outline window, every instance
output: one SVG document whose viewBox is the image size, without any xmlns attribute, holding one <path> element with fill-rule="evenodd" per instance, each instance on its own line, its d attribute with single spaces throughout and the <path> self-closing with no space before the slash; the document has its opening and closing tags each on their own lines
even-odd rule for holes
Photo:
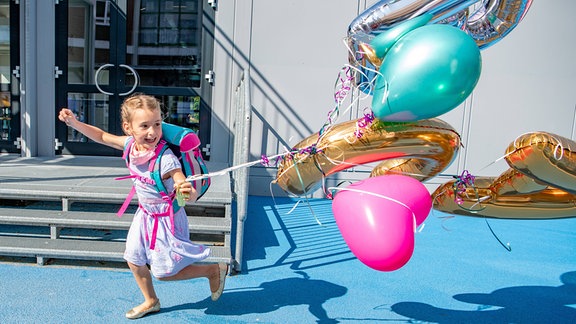
<svg viewBox="0 0 576 324">
<path fill-rule="evenodd" d="M 141 5 L 140 14 L 140 27 L 141 35 L 138 45 L 145 46 L 172 46 L 176 47 L 187 46 L 201 46 L 201 41 L 200 33 L 201 29 L 199 16 L 200 12 L 200 4 L 198 0 L 175 0 L 171 1 L 159 0 L 143 0 Z"/>
</svg>

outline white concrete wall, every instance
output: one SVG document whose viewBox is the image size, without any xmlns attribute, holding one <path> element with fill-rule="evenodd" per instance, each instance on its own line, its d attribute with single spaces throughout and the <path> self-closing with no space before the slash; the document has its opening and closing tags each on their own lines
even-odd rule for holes
<svg viewBox="0 0 576 324">
<path fill-rule="evenodd" d="M 232 140 L 223 135 L 229 131 L 233 115 L 230 110 L 234 85 L 238 82 L 242 69 L 250 69 L 252 80 L 252 105 L 253 113 L 250 151 L 252 160 L 257 160 L 264 154 L 269 156 L 282 152 L 284 146 L 294 145 L 302 139 L 320 130 L 333 106 L 334 82 L 341 67 L 347 63 L 347 50 L 343 43 L 349 23 L 375 1 L 325 0 L 306 1 L 298 0 L 264 0 L 244 1 L 221 0 L 216 17 L 215 51 L 214 64 L 217 80 L 214 90 L 213 108 L 215 116 L 212 129 L 213 159 L 217 161 L 229 161 Z M 461 150 L 456 160 L 444 173 L 448 175 L 460 173 L 467 168 L 474 175 L 496 176 L 508 168 L 504 161 L 492 163 L 502 157 L 508 144 L 525 132 L 543 130 L 574 139 L 576 94 L 576 62 L 574 58 L 576 43 L 576 22 L 573 18 L 576 2 L 568 0 L 535 0 L 527 15 L 514 31 L 498 43 L 482 51 L 483 66 L 480 80 L 472 95 L 459 107 L 440 117 L 449 123 L 461 134 L 465 148 Z M 270 195 L 270 181 L 275 177 L 276 168 L 251 167 L 250 195 Z M 329 178 L 332 183 L 345 179 L 361 179 L 367 177 L 367 171 L 343 172 Z M 431 190 L 448 179 L 446 175 L 426 182 Z M 356 111 L 350 115 L 341 117 L 340 122 L 356 117 Z M 274 195 L 282 194 L 277 186 L 272 186 Z M 363 102 L 356 107 L 361 109 L 370 103 Z"/>
<path fill-rule="evenodd" d="M 573 55 L 576 37 L 576 21 L 571 17 L 576 3 L 566 0 L 539 1 L 535 0 L 524 20 L 509 35 L 493 46 L 482 51 L 483 66 L 480 80 L 468 103 L 469 107 L 460 107 L 441 117 L 456 127 L 460 128 L 466 147 L 459 157 L 458 170 L 467 169 L 479 175 L 496 176 L 509 167 L 504 161 L 489 165 L 493 162 L 503 156 L 507 147 L 518 136 L 529 131 L 548 131 L 574 140 L 574 132 L 576 96 L 576 62 Z M 457 171 L 454 165 L 450 170 Z"/>
</svg>

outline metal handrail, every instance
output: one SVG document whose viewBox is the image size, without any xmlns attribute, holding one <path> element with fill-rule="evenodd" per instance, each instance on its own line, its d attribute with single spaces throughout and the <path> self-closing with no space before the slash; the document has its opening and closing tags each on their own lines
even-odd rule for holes
<svg viewBox="0 0 576 324">
<path fill-rule="evenodd" d="M 251 107 L 250 78 L 249 71 L 245 70 L 235 90 L 234 102 L 236 110 L 236 117 L 234 122 L 235 128 L 234 132 L 235 136 L 234 142 L 233 165 L 240 165 L 248 162 L 250 147 L 251 117 Z M 235 194 L 237 219 L 236 234 L 236 244 L 234 257 L 235 261 L 235 271 L 242 272 L 243 235 L 244 237 L 244 223 L 247 217 L 247 211 L 249 187 L 249 168 L 241 168 L 236 170 L 231 174 L 234 182 L 234 190 Z"/>
</svg>

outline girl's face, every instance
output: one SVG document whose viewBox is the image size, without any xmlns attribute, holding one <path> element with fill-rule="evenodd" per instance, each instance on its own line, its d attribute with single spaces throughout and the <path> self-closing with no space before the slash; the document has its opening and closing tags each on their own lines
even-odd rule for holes
<svg viewBox="0 0 576 324">
<path fill-rule="evenodd" d="M 160 110 L 135 109 L 133 113 L 131 122 L 125 122 L 123 126 L 124 126 L 126 133 L 133 136 L 137 150 L 141 151 L 154 149 L 160 140 L 162 135 L 162 120 Z"/>
</svg>

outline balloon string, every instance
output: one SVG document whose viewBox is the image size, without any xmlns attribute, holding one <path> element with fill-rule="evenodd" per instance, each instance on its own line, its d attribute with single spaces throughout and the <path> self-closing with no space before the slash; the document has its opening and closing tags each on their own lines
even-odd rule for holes
<svg viewBox="0 0 576 324">
<path fill-rule="evenodd" d="M 442 220 L 441 225 L 444 230 L 449 231 L 451 230 L 444 225 L 446 224 L 444 224 L 447 219 L 455 218 L 455 216 L 453 215 L 450 215 L 446 216 L 438 216 L 436 217 Z M 435 206 L 439 198 L 440 197 L 446 193 L 447 193 L 448 189 L 446 189 L 434 196 L 432 196 L 432 206 Z M 436 214 L 436 209 L 432 208 L 431 213 L 432 215 Z"/>
<path fill-rule="evenodd" d="M 334 94 L 335 106 L 332 110 L 329 111 L 327 120 L 318 133 L 320 139 L 324 133 L 329 128 L 334 124 L 339 116 L 339 108 L 341 103 L 347 96 L 350 90 L 352 89 L 351 82 L 354 78 L 351 72 L 350 67 L 344 66 L 338 74 L 335 84 L 335 90 Z"/>
<path fill-rule="evenodd" d="M 354 57 L 355 63 L 358 64 L 359 64 L 358 60 L 356 58 L 356 54 L 358 54 L 358 52 L 352 49 L 349 45 L 349 41 L 350 37 L 344 37 L 342 40 L 344 44 L 344 45 L 348 51 L 351 56 Z"/>
<path fill-rule="evenodd" d="M 490 231 L 494 237 L 500 244 L 502 246 L 509 252 L 511 252 L 512 249 L 511 248 L 510 243 L 506 243 L 505 245 L 495 233 L 489 223 L 486 217 L 484 219 Z"/>
<path fill-rule="evenodd" d="M 288 215 L 292 213 L 300 203 L 301 201 L 302 200 L 298 200 L 294 205 L 286 214 Z"/>
<path fill-rule="evenodd" d="M 375 117 L 372 111 L 368 108 L 367 107 L 364 111 L 364 116 L 357 120 L 356 123 L 356 129 L 353 134 L 354 135 L 352 140 L 350 140 L 348 136 L 344 139 L 350 144 L 354 143 L 364 135 L 366 129 L 370 127 L 374 121 Z"/>
<path fill-rule="evenodd" d="M 393 198 L 368 191 L 349 188 L 347 187 L 329 187 L 331 188 L 327 188 L 332 191 L 337 190 L 350 191 L 355 192 L 362 193 L 385 199 L 396 203 L 406 208 L 412 214 L 413 222 L 413 229 L 415 233 L 416 231 L 416 216 L 410 207 L 408 206 L 402 202 Z"/>
<path fill-rule="evenodd" d="M 333 147 L 329 144 L 325 146 L 318 146 L 319 143 L 315 143 L 304 148 L 297 149 L 295 148 L 286 154 L 285 158 L 295 158 L 295 154 L 307 154 L 307 156 L 303 156 L 300 161 L 304 160 L 312 155 L 319 154 L 323 154 L 323 156 L 326 160 L 334 165 L 339 165 L 344 164 L 353 167 L 363 166 L 363 164 L 346 162 L 342 160 L 331 158 L 327 155 L 323 153 L 329 148 L 338 149 L 338 147 Z M 358 129 L 367 128 L 376 120 L 371 112 L 370 113 L 366 113 L 364 117 L 357 120 L 357 131 L 355 132 L 355 136 L 361 133 Z M 419 127 L 429 129 L 437 129 L 447 131 L 453 131 L 458 136 L 460 135 L 456 132 L 446 128 L 421 125 L 417 126 Z M 422 176 L 422 174 L 418 174 L 412 173 L 395 171 L 394 173 L 412 176 Z M 315 165 L 322 174 L 323 177 L 326 177 L 325 173 L 319 166 L 317 160 L 314 160 Z M 295 160 L 292 165 L 285 169 L 284 172 L 288 172 L 296 164 L 301 162 Z M 350 143 L 348 138 L 345 139 Z"/>
<path fill-rule="evenodd" d="M 327 188 L 323 187 L 327 199 L 332 200 L 333 200 L 334 196 L 334 192 L 333 187 Z M 343 180 L 345 181 L 341 181 L 335 185 L 337 186 L 335 187 L 339 187 L 343 184 L 348 182 L 349 183 L 353 183 L 349 180 Z"/>
<path fill-rule="evenodd" d="M 318 133 L 318 137 L 315 144 L 318 144 L 324 136 L 336 123 L 340 115 L 340 107 L 345 98 L 347 97 L 349 92 L 353 89 L 352 84 L 354 77 L 352 70 L 362 73 L 356 67 L 346 64 L 339 73 L 335 85 L 335 92 L 334 97 L 336 106 L 328 112 L 328 118 Z M 357 95 L 341 114 L 346 114 L 362 97 Z M 375 82 L 375 79 L 369 83 Z"/>
<path fill-rule="evenodd" d="M 481 197 L 479 196 L 477 187 L 475 185 L 475 177 L 467 171 L 469 170 L 464 170 L 460 176 L 454 176 L 455 180 L 452 186 L 452 189 L 454 193 L 454 202 L 462 209 L 472 213 L 476 213 L 482 211 L 487 207 L 480 206 L 479 210 L 474 208 L 479 204 L 490 197 Z M 469 200 L 474 200 L 476 201 L 470 208 L 463 206 L 463 202 L 462 195 Z M 474 193 L 474 198 L 470 197 L 467 190 L 470 186 Z"/>
<path fill-rule="evenodd" d="M 480 171 L 500 161 L 517 152 L 521 149 L 527 147 L 526 145 L 522 145 L 519 143 L 521 138 L 526 135 L 531 133 L 525 133 L 516 137 L 513 143 L 515 149 L 509 152 L 480 169 Z M 555 142 L 551 141 L 541 141 L 547 144 L 555 145 L 553 155 L 556 160 L 562 159 L 564 154 L 564 147 L 561 141 L 556 138 L 552 136 Z M 503 247 L 508 251 L 511 252 L 511 248 L 510 243 L 504 244 L 496 234 L 487 219 L 488 218 L 484 218 L 487 225 L 491 233 L 496 239 L 500 244 Z M 474 206 L 484 200 L 488 199 L 490 197 L 482 197 Z"/>
<path fill-rule="evenodd" d="M 316 215 L 307 197 L 308 196 L 304 196 L 307 205 L 317 224 L 321 226 L 325 226 L 323 224 Z M 296 171 L 302 187 L 302 191 L 306 194 L 306 190 L 304 189 L 304 185 L 298 169 L 295 165 Z M 274 194 L 273 195 L 272 184 L 273 183 L 271 180 L 269 190 L 270 190 L 274 204 L 274 206 L 278 206 L 277 205 Z M 298 200 L 294 206 L 286 213 L 288 215 L 292 213 L 300 203 L 301 201 L 302 200 Z"/>
<path fill-rule="evenodd" d="M 489 197 L 491 196 L 479 197 L 477 188 L 474 185 L 475 177 L 470 174 L 467 170 L 464 170 L 460 176 L 456 176 L 456 180 L 453 185 L 454 195 L 454 199 L 458 206 L 463 209 L 469 212 L 474 213 L 480 212 L 486 208 L 486 206 L 479 209 L 474 209 L 474 207 L 480 204 L 484 201 L 491 198 Z M 466 190 L 467 186 L 472 186 L 475 194 L 475 198 L 476 202 L 469 208 L 462 206 L 463 202 L 460 196 L 462 194 L 466 195 L 466 198 L 470 198 Z M 504 244 L 496 234 L 492 228 L 486 217 L 484 217 L 485 222 L 494 238 L 498 241 L 501 246 L 504 247 L 507 251 L 511 252 L 510 243 Z M 442 193 L 441 193 L 434 198 L 435 201 Z"/>
<path fill-rule="evenodd" d="M 307 154 L 307 156 L 302 157 L 301 161 L 313 155 L 319 154 L 323 154 L 326 149 L 332 146 L 329 145 L 320 147 L 318 145 L 320 140 L 323 135 L 321 135 L 316 142 L 304 148 L 295 149 L 295 148 L 285 154 L 285 158 L 290 159 L 294 159 L 295 154 Z M 357 127 L 362 128 L 366 128 L 370 126 L 375 119 L 372 113 L 365 113 L 363 118 L 358 119 L 357 123 Z M 328 161 L 334 165 L 342 164 L 347 162 L 332 159 L 324 154 L 324 156 Z M 326 176 L 317 159 L 314 159 L 314 164 L 321 174 L 324 179 Z M 292 165 L 285 170 L 286 173 L 290 168 L 295 167 L 295 165 L 300 161 L 294 161 Z M 364 133 L 357 130 L 354 135 L 358 138 L 357 134 Z M 357 166 L 360 164 L 349 164 L 352 166 Z"/>
<path fill-rule="evenodd" d="M 336 104 L 339 106 L 342 101 L 347 97 L 349 91 L 352 89 L 351 82 L 354 78 L 350 67 L 345 65 L 341 70 L 338 75 L 336 83 L 334 88 L 339 88 L 335 92 L 334 97 Z M 342 77 L 343 73 L 345 77 Z"/>
<path fill-rule="evenodd" d="M 358 68 L 347 64 L 343 67 L 338 76 L 336 83 L 335 97 L 336 107 L 329 112 L 327 121 L 318 133 L 319 135 L 316 143 L 302 149 L 294 149 L 288 152 L 271 156 L 262 155 L 261 160 L 249 162 L 207 174 L 200 174 L 187 177 L 185 181 L 194 181 L 224 175 L 230 172 L 238 169 L 255 165 L 260 163 L 266 166 L 276 166 L 281 158 L 287 155 L 292 156 L 297 153 L 305 153 L 314 154 L 322 151 L 316 148 L 321 139 L 334 124 L 339 116 L 339 106 L 346 97 L 352 88 L 352 82 L 354 79 L 353 70 L 362 73 Z M 358 121 L 359 125 L 366 125 L 374 119 L 373 114 L 364 113 L 363 121 Z M 360 97 L 358 97 L 346 108 L 345 113 L 349 110 Z M 272 158 L 276 159 L 275 163 L 269 162 Z"/>
<path fill-rule="evenodd" d="M 293 149 L 284 153 L 271 156 L 265 156 L 264 154 L 260 160 L 249 162 L 218 171 L 206 174 L 201 174 L 187 177 L 186 181 L 192 181 L 209 178 L 216 176 L 223 175 L 240 168 L 247 167 L 260 163 L 266 166 L 273 166 L 277 165 L 280 159 L 295 159 L 295 154 L 307 154 L 300 161 L 305 159 L 311 155 L 322 154 L 330 146 L 322 147 L 318 147 L 317 143 L 316 143 L 304 148 Z M 372 113 L 365 113 L 363 118 L 358 119 L 357 124 L 358 129 L 369 127 L 375 120 Z M 345 164 L 356 167 L 362 164 L 344 162 L 332 159 L 325 155 L 324 156 L 327 160 L 334 165 Z M 447 130 L 449 129 L 422 125 L 418 127 L 436 129 Z M 300 162 L 296 159 L 292 165 L 287 168 L 284 172 L 288 172 L 290 168 L 294 167 Z M 326 176 L 322 169 L 319 167 L 317 159 L 315 162 L 315 166 L 321 171 L 324 180 Z M 421 176 L 418 174 L 404 173 L 401 174 L 416 176 Z M 270 159 L 275 159 L 275 163 L 271 163 Z M 301 183 L 302 184 L 301 176 L 299 175 Z M 359 134 L 358 130 L 355 134 Z"/>
<path fill-rule="evenodd" d="M 301 186 L 302 188 L 302 192 L 304 193 L 304 197 L 307 204 L 309 208 L 311 213 L 318 225 L 323 226 L 323 225 L 314 212 L 314 211 L 311 206 L 306 194 L 306 190 L 304 184 L 304 183 L 299 170 L 296 164 L 294 164 L 295 169 Z"/>
<path fill-rule="evenodd" d="M 504 244 L 496 234 L 489 223 L 486 217 L 483 217 L 490 231 L 493 236 L 499 243 L 502 246 L 508 251 L 511 252 L 511 248 L 510 243 L 508 243 Z M 450 216 L 446 216 L 438 217 L 442 219 L 442 226 L 445 230 L 449 230 L 444 224 L 444 222 L 448 219 L 454 218 L 456 216 L 452 215 L 448 215 Z M 446 193 L 446 190 L 445 190 L 434 197 L 433 198 L 433 204 L 435 203 L 437 199 L 445 193 Z M 485 200 L 485 196 L 479 199 L 481 200 Z M 432 213 L 434 213 L 435 209 L 432 209 Z"/>
<path fill-rule="evenodd" d="M 308 206 L 318 225 L 323 226 L 325 226 L 321 222 L 316 216 L 308 199 L 306 197 L 306 201 Z M 291 208 L 287 213 L 286 211 L 286 215 L 290 215 L 299 205 L 302 201 L 303 200 L 298 200 Z M 273 203 L 276 208 L 277 205 L 272 189 L 272 182 L 270 182 L 270 191 L 272 194 Z"/>
<path fill-rule="evenodd" d="M 270 159 L 268 158 L 276 158 L 281 157 L 285 155 L 285 153 L 279 154 L 269 157 L 255 161 L 248 162 L 217 171 L 204 174 L 192 175 L 187 177 L 185 181 L 194 181 L 224 175 L 228 173 L 238 169 L 253 166 L 251 165 L 261 164 Z"/>
<path fill-rule="evenodd" d="M 477 171 L 479 172 L 498 162 L 504 159 L 515 152 L 516 151 L 512 151 L 508 153 L 495 160 L 490 163 L 486 165 Z"/>
<path fill-rule="evenodd" d="M 304 160 L 312 155 L 319 154 L 323 153 L 324 148 L 318 148 L 315 143 L 305 148 L 297 149 L 295 148 L 288 152 L 283 154 L 283 159 L 294 161 L 290 166 L 283 171 L 282 174 L 278 175 L 277 178 L 281 177 L 283 174 L 287 172 L 292 168 L 296 167 L 296 164 L 301 163 L 300 161 Z M 297 160 L 296 158 L 296 154 L 306 154 L 306 155 Z M 317 167 L 319 165 L 315 164 Z"/>
<path fill-rule="evenodd" d="M 515 149 L 509 152 L 488 164 L 479 170 L 479 172 L 498 162 L 517 152 L 519 150 L 528 147 L 528 145 L 520 146 L 519 141 L 520 138 L 525 135 L 532 134 L 530 133 L 525 133 L 516 137 L 513 143 Z M 564 154 L 564 147 L 561 142 L 561 141 L 556 138 L 551 136 L 557 143 L 545 141 L 538 142 L 541 143 L 550 144 L 555 145 L 554 154 L 554 159 L 558 160 L 562 159 Z M 560 151 L 560 153 L 556 152 Z"/>
</svg>

